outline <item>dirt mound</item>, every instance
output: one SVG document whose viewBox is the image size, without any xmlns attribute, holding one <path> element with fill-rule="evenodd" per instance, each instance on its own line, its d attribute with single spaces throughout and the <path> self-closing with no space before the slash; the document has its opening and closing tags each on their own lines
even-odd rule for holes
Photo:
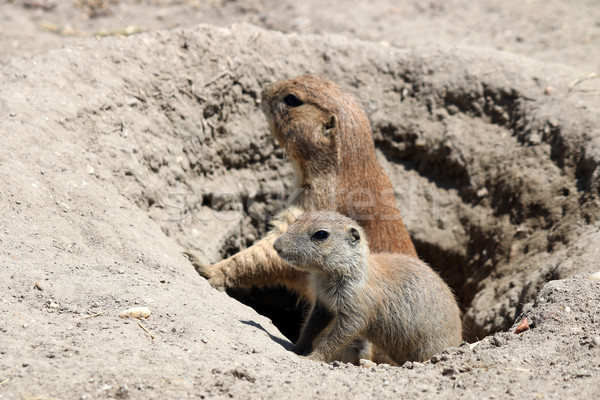
<svg viewBox="0 0 600 400">
<path fill-rule="evenodd" d="M 59 397 L 163 397 L 165 392 L 181 395 L 279 396 L 304 391 L 307 381 L 322 397 L 343 390 L 355 395 L 391 396 L 395 391 L 417 395 L 424 391 L 454 398 L 457 388 L 470 393 L 534 395 L 532 383 L 562 372 L 546 365 L 553 355 L 540 352 L 559 342 L 574 352 L 560 358 L 561 368 L 583 384 L 596 381 L 599 372 L 594 305 L 598 303 L 598 284 L 578 278 L 557 283 L 553 315 L 579 331 L 570 330 L 527 313 L 551 313 L 540 300 L 525 312 L 538 326 L 522 335 L 500 333 L 475 346 L 449 350 L 440 363 L 368 370 L 346 366 L 322 366 L 302 360 L 284 349 L 290 344 L 265 318 L 206 285 L 180 253 L 188 248 L 210 263 L 250 245 L 267 230 L 269 217 L 284 205 L 292 183 L 292 170 L 271 137 L 258 106 L 264 84 L 308 71 L 325 75 L 356 92 L 372 118 L 379 157 L 392 178 L 407 225 L 421 255 L 452 284 L 465 310 L 470 340 L 509 327 L 547 281 L 598 271 L 600 142 L 598 103 L 593 81 L 574 82 L 580 73 L 511 54 L 467 47 L 450 52 L 438 48 L 398 49 L 333 36 L 285 35 L 243 25 L 228 29 L 208 27 L 89 41 L 29 59 L 11 60 L 1 71 L 0 204 L 6 222 L 0 231 L 2 338 L 0 364 L 8 381 L 0 384 L 8 398 L 29 395 Z M 147 304 L 155 313 L 144 326 L 157 337 L 152 341 L 138 325 L 115 318 L 122 308 Z M 590 362 L 583 373 L 576 357 Z M 575 391 L 555 382 L 552 390 Z"/>
</svg>

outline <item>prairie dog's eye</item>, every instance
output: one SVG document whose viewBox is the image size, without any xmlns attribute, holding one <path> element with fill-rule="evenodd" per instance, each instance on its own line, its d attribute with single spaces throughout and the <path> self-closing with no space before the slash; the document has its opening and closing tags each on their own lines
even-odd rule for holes
<svg viewBox="0 0 600 400">
<path fill-rule="evenodd" d="M 304 104 L 298 97 L 293 94 L 289 94 L 285 96 L 283 100 L 285 104 L 291 107 L 297 107 L 302 105 L 303 104 Z"/>
<path fill-rule="evenodd" d="M 326 240 L 329 236 L 329 232 L 328 232 L 324 230 L 319 230 L 313 234 L 311 238 L 312 240 L 317 241 L 322 241 Z"/>
</svg>

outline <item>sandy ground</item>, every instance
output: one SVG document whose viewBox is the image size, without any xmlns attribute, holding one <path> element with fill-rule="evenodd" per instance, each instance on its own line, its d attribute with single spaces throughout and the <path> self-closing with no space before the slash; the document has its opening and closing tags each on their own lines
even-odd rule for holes
<svg viewBox="0 0 600 400">
<path fill-rule="evenodd" d="M 600 270 L 600 85 L 594 72 L 599 70 L 600 8 L 596 2 L 369 2 L 354 4 L 255 2 L 18 2 L 0 3 L 0 216 L 0 398 L 277 398 L 386 397 L 427 398 L 596 398 L 600 397 L 600 282 L 589 278 Z M 262 235 L 291 187 L 292 170 L 271 137 L 259 108 L 261 88 L 267 83 L 308 71 L 324 74 L 358 94 L 372 120 L 378 156 L 393 180 L 408 228 L 420 254 L 451 284 L 464 310 L 467 344 L 445 351 L 430 362 L 368 368 L 308 362 L 289 351 L 296 327 L 269 314 L 273 321 L 211 287 L 197 275 L 182 252 L 190 249 L 206 262 L 214 262 L 245 247 Z M 146 305 L 153 314 L 142 322 L 117 318 L 121 310 Z M 238 293 L 259 309 L 265 293 Z M 532 328 L 518 334 L 513 333 L 525 317 Z"/>
</svg>

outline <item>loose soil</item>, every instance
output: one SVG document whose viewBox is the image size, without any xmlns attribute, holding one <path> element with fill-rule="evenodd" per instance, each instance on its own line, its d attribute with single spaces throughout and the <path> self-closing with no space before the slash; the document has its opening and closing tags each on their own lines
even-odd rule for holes
<svg viewBox="0 0 600 400">
<path fill-rule="evenodd" d="M 590 73 L 600 67 L 596 46 L 600 30 L 597 4 L 514 2 L 475 5 L 461 2 L 379 2 L 340 9 L 341 5 L 306 6 L 236 1 L 210 4 L 187 2 L 107 3 L 118 15 L 90 17 L 105 11 L 101 3 L 58 2 L 50 11 L 16 2 L 0 3 L 0 216 L 0 398 L 171 398 L 204 397 L 263 398 L 356 396 L 421 398 L 599 398 L 600 390 L 600 281 L 588 278 L 600 270 L 600 80 Z M 366 368 L 337 363 L 316 364 L 289 352 L 299 314 L 280 310 L 296 307 L 292 299 L 275 310 L 264 308 L 281 300 L 282 292 L 232 292 L 277 323 L 206 284 L 182 253 L 191 250 L 205 262 L 214 262 L 250 245 L 268 230 L 268 219 L 284 206 L 293 181 L 291 165 L 270 135 L 260 108 L 260 92 L 267 83 L 306 72 L 321 73 L 351 90 L 361 99 L 372 121 L 378 157 L 392 179 L 407 226 L 419 252 L 453 287 L 463 308 L 467 342 L 424 363 Z M 143 322 L 118 318 L 119 312 L 134 306 L 148 306 L 153 314 Z M 148 31 L 127 37 L 114 35 L 128 25 Z M 530 328 L 516 335 L 515 328 L 526 318 Z M 111 37 L 79 37 L 103 31 Z"/>
</svg>

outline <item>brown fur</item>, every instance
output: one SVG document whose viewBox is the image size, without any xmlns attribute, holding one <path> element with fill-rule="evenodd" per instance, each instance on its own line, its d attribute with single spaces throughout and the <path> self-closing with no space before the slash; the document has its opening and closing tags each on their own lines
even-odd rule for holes
<svg viewBox="0 0 600 400">
<path fill-rule="evenodd" d="M 403 222 L 389 178 L 377 161 L 369 121 L 364 111 L 356 99 L 337 85 L 323 78 L 311 75 L 302 76 L 272 84 L 262 94 L 262 105 L 273 135 L 290 156 L 297 168 L 299 188 L 303 190 L 294 205 L 306 211 L 334 210 L 357 219 L 370 238 L 373 250 L 379 252 L 385 251 L 417 255 Z M 305 273 L 292 268 L 280 259 L 272 248 L 272 244 L 279 233 L 285 231 L 288 222 L 284 217 L 272 232 L 249 248 L 211 266 L 195 264 L 198 271 L 216 288 L 284 285 L 307 299 L 313 299 Z M 285 103 L 285 97 L 291 94 L 301 101 L 302 105 L 293 107 Z"/>
<path fill-rule="evenodd" d="M 325 305 L 335 317 L 324 330 L 309 358 L 319 361 L 329 362 L 335 360 L 340 352 L 362 338 L 369 340 L 399 364 L 408 361 L 423 361 L 447 347 L 459 345 L 462 339 L 460 312 L 451 290 L 432 269 L 416 257 L 389 253 L 371 254 L 364 232 L 356 222 L 335 212 L 309 212 L 301 215 L 274 243 L 274 247 L 280 256 L 296 268 L 310 274 L 312 287 L 317 301 Z M 312 313 L 297 342 L 308 344 L 312 343 L 315 332 L 309 329 L 314 319 L 319 317 Z M 316 237 L 316 232 L 328 234 L 324 239 Z"/>
</svg>

